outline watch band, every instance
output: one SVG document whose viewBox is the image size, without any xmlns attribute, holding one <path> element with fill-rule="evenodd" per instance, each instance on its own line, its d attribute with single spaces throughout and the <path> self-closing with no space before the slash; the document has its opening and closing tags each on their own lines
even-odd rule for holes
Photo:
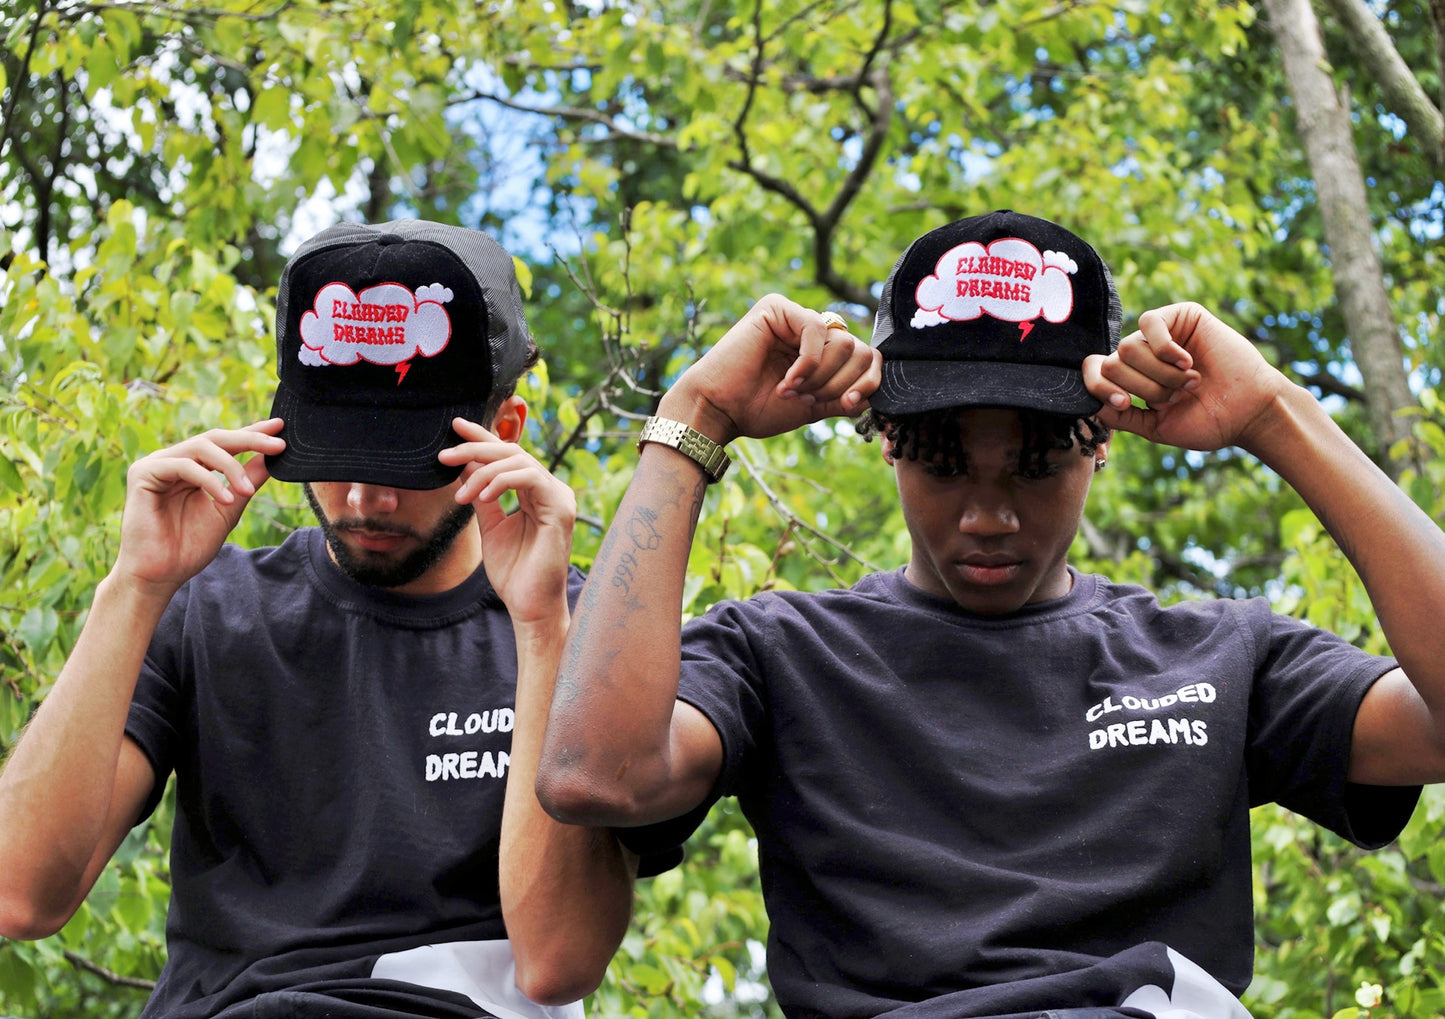
<svg viewBox="0 0 1445 1019">
<path fill-rule="evenodd" d="M 710 484 L 719 481 L 730 466 L 731 460 L 724 447 L 696 430 L 681 422 L 655 416 L 646 419 L 637 440 L 638 450 L 645 442 L 654 442 L 671 447 L 696 462 L 703 470 Z"/>
</svg>

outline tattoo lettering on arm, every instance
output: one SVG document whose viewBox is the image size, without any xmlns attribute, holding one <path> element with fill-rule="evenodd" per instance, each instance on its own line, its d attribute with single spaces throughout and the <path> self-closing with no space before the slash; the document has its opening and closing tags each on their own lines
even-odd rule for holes
<svg viewBox="0 0 1445 1019">
<path fill-rule="evenodd" d="M 640 552 L 655 551 L 661 544 L 662 538 L 656 526 L 658 515 L 656 511 L 648 507 L 637 507 L 626 525 L 626 531 L 634 549 Z M 620 556 L 611 580 L 612 585 L 630 596 L 627 603 L 630 613 L 645 606 L 633 596 L 632 585 L 640 564 L 633 551 L 624 551 Z"/>
<path fill-rule="evenodd" d="M 564 704 L 573 704 L 582 696 L 580 686 L 570 674 L 562 674 L 557 678 L 554 688 L 554 701 Z"/>
<path fill-rule="evenodd" d="M 697 479 L 692 495 L 692 507 L 690 515 L 690 526 L 694 534 L 699 519 L 705 494 L 709 483 L 706 478 Z"/>
<path fill-rule="evenodd" d="M 663 547 L 669 506 L 687 514 L 690 540 L 696 525 L 707 486 L 706 479 L 696 479 L 679 470 L 665 473 L 668 492 L 653 505 L 635 505 L 626 520 L 615 522 L 607 533 L 593 563 L 592 574 L 582 591 L 554 695 L 564 703 L 576 703 L 587 694 L 576 680 L 583 656 L 606 663 L 609 667 L 588 670 L 604 688 L 612 688 L 614 679 L 609 666 L 624 650 L 619 637 L 604 637 L 601 633 L 627 629 L 631 620 L 651 607 L 642 597 L 646 586 L 638 586 L 638 579 L 649 566 L 646 558 Z"/>
<path fill-rule="evenodd" d="M 643 551 L 652 551 L 661 546 L 661 536 L 656 526 L 658 512 L 648 507 L 638 507 L 626 526 L 629 537 L 636 548 Z"/>
</svg>

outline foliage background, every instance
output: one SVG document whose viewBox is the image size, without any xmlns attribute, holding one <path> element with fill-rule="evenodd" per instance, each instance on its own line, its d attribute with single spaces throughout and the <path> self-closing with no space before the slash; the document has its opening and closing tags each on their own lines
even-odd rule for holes
<svg viewBox="0 0 1445 1019">
<path fill-rule="evenodd" d="M 518 255 L 546 365 L 529 380 L 530 442 L 581 495 L 577 561 L 587 567 L 630 473 L 630 434 L 665 382 L 767 290 L 844 313 L 865 336 L 882 277 L 913 236 L 958 216 L 1009 206 L 1059 219 L 1092 241 L 1112 265 L 1130 323 L 1145 308 L 1184 298 L 1209 304 L 1330 405 L 1348 431 L 1379 456 L 1332 283 L 1311 179 L 1269 27 L 1249 3 L 1193 0 L 1090 0 L 639 2 L 225 0 L 155 3 L 10 0 L 0 13 L 0 747 L 9 747 L 59 670 L 114 552 L 127 462 L 188 433 L 265 416 L 272 386 L 272 300 L 282 263 L 301 238 L 336 219 L 422 216 L 489 229 Z M 1258 969 L 1247 1003 L 1261 1017 L 1314 1017 L 1352 1011 L 1362 982 L 1383 986 L 1376 1016 L 1436 1016 L 1442 1002 L 1445 795 L 1430 789 L 1404 838 L 1369 856 L 1276 809 L 1256 816 Z M 1238 451 L 1188 456 L 1121 438 L 1098 484 L 1073 562 L 1183 598 L 1260 595 L 1375 650 L 1384 646 L 1357 580 L 1297 497 Z M 739 468 L 710 497 L 691 564 L 687 611 L 767 587 L 824 588 L 906 561 L 907 538 L 879 455 L 841 422 L 768 441 L 738 443 Z M 590 1007 L 600 1016 L 775 1016 L 758 950 L 766 930 L 749 831 L 731 803 L 721 803 L 691 846 L 686 866 L 642 885 L 633 929 Z M 1322 10 L 1331 74 L 1348 101 L 1379 253 L 1418 405 L 1402 483 L 1437 520 L 1445 513 L 1445 414 L 1434 396 L 1445 355 L 1435 342 L 1445 289 L 1440 155 L 1407 128 Z M 0 942 L 0 1012 L 29 1017 L 133 1017 L 162 963 L 169 803 L 131 836 L 71 924 L 45 942 Z M 1375 0 L 1371 7 L 1427 94 L 1441 95 L 1437 3 Z M 298 489 L 274 482 L 254 502 L 233 540 L 268 544 L 307 519 Z"/>
</svg>

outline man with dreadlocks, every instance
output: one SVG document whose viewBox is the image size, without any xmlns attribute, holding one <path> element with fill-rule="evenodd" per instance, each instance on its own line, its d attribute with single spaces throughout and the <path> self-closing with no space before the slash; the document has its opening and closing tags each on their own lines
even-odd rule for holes
<svg viewBox="0 0 1445 1019">
<path fill-rule="evenodd" d="M 870 349 L 783 298 L 765 298 L 670 389 L 643 433 L 639 467 L 578 603 L 555 692 L 537 790 L 557 819 L 604 826 L 666 822 L 629 840 L 685 836 L 716 797 L 734 794 L 756 831 L 770 927 L 767 965 L 779 1003 L 791 1019 L 1020 1017 L 1239 1019 L 1253 958 L 1249 807 L 1274 800 L 1368 848 L 1388 842 L 1406 823 L 1422 783 L 1445 780 L 1445 536 L 1350 442 L 1309 393 L 1269 366 L 1248 341 L 1195 304 L 1144 312 L 1137 332 L 1120 341 L 1120 303 L 1104 261 L 1079 238 L 1048 221 L 1001 211 L 932 230 L 908 248 L 885 283 Z M 1324 522 L 1361 575 L 1398 660 L 1374 657 L 1251 599 L 1162 606 L 1149 591 L 1078 572 L 1066 563 L 1091 484 L 1118 429 L 1192 450 L 1238 445 L 1286 478 Z M 678 614 L 690 541 L 705 487 L 726 465 L 718 445 L 740 435 L 769 436 L 825 415 L 863 409 L 896 481 L 913 548 L 906 567 L 868 576 L 847 591 L 769 593 L 717 606 L 679 632 Z"/>
</svg>

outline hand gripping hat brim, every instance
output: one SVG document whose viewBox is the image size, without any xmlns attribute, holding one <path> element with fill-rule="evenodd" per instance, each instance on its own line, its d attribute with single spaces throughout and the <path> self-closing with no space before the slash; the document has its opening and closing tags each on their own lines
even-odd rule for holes
<svg viewBox="0 0 1445 1019">
<path fill-rule="evenodd" d="M 440 464 L 438 451 L 461 440 L 450 424 L 456 416 L 481 423 L 494 388 L 512 384 L 521 372 L 530 343 L 511 257 L 492 239 L 480 231 L 417 220 L 368 225 L 338 224 L 305 241 L 284 269 L 277 298 L 277 388 L 272 415 L 284 418 L 285 451 L 265 459 L 272 476 L 285 481 L 350 481 L 414 489 L 443 487 L 459 476 L 461 468 Z"/>
<path fill-rule="evenodd" d="M 1046 220 L 1004 210 L 947 224 L 913 241 L 886 279 L 871 341 L 883 354 L 883 378 L 869 405 L 881 414 L 896 415 L 963 406 L 1001 406 L 1080 416 L 1096 413 L 1102 405 L 1085 387 L 1081 366 L 1088 354 L 1110 354 L 1118 345 L 1123 312 L 1108 267 L 1092 247 L 1069 231 Z"/>
</svg>

